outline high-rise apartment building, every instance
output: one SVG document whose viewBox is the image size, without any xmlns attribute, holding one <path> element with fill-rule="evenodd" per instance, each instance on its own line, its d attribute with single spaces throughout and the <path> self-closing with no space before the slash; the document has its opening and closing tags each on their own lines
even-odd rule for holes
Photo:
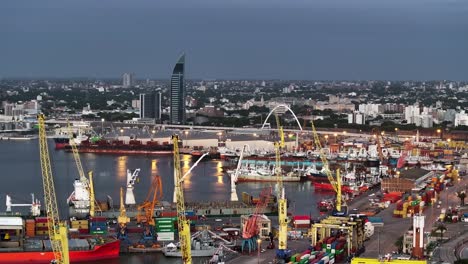
<svg viewBox="0 0 468 264">
<path fill-rule="evenodd" d="M 131 73 L 124 73 L 122 77 L 122 87 L 124 88 L 128 88 L 133 86 L 134 84 L 134 75 Z"/>
<path fill-rule="evenodd" d="M 179 58 L 175 66 L 171 77 L 170 92 L 170 122 L 173 124 L 185 124 L 185 95 L 184 76 L 185 58 L 185 54 L 182 54 Z"/>
<path fill-rule="evenodd" d="M 161 118 L 161 91 L 157 91 L 152 93 L 146 94 L 140 94 L 140 118 L 145 119 L 155 119 L 160 120 Z"/>
</svg>

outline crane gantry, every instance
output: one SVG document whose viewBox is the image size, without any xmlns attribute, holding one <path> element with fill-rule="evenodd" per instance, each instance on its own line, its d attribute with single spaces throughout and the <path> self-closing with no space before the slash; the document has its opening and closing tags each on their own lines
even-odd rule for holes
<svg viewBox="0 0 468 264">
<path fill-rule="evenodd" d="M 48 219 L 47 226 L 52 248 L 54 254 L 55 262 L 59 264 L 69 264 L 69 252 L 67 232 L 67 228 L 65 223 L 60 221 L 55 190 L 47 141 L 45 125 L 45 118 L 44 114 L 39 114 L 37 118 L 38 119 L 39 133 L 39 144 L 41 168 L 43 183 L 45 208 Z"/>
<path fill-rule="evenodd" d="M 191 241 L 190 224 L 186 217 L 184 196 L 182 184 L 183 184 L 183 177 L 180 165 L 179 140 L 178 135 L 173 135 L 172 140 L 174 152 L 174 178 L 175 192 L 177 212 L 177 216 L 179 236 L 179 240 L 183 264 L 192 264 L 191 249 Z"/>
<path fill-rule="evenodd" d="M 333 176 L 331 171 L 329 165 L 327 158 L 324 152 L 317 132 L 314 123 L 312 119 L 311 121 L 312 131 L 314 139 L 314 142 L 319 151 L 320 157 L 328 179 L 333 189 L 336 193 L 336 200 L 335 209 L 337 213 L 343 214 L 347 214 L 346 209 L 346 205 L 342 195 L 341 180 L 339 170 L 337 170 L 336 179 Z"/>
</svg>

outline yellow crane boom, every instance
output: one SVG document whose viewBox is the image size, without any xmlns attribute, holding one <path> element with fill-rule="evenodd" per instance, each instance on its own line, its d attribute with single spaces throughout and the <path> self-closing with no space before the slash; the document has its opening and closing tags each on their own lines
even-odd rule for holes
<svg viewBox="0 0 468 264">
<path fill-rule="evenodd" d="M 48 221 L 48 231 L 50 240 L 56 263 L 63 264 L 69 264 L 69 253 L 67 231 L 65 223 L 59 221 L 59 215 L 55 190 L 48 148 L 45 125 L 45 117 L 42 113 L 38 115 L 39 135 L 39 143 L 41 168 L 44 192 L 44 200 Z"/>
<path fill-rule="evenodd" d="M 285 197 L 283 182 L 283 178 L 281 166 L 281 150 L 285 145 L 283 128 L 280 124 L 279 116 L 275 114 L 278 129 L 279 137 L 280 138 L 279 142 L 275 142 L 276 165 L 275 166 L 276 171 L 277 189 L 278 211 L 279 228 L 278 237 L 278 242 L 279 256 L 282 257 L 284 256 L 284 252 L 287 248 L 287 232 L 288 224 L 289 220 L 287 216 L 287 201 Z"/>
<path fill-rule="evenodd" d="M 314 142 L 319 151 L 320 157 L 328 179 L 330 182 L 334 190 L 337 194 L 336 204 L 335 207 L 337 211 L 341 211 L 342 204 L 341 185 L 341 179 L 337 179 L 340 177 L 339 172 L 340 171 L 337 171 L 336 180 L 333 176 L 330 170 L 329 164 L 327 159 L 323 151 L 319 137 L 314 124 L 313 120 L 311 120 L 312 132 L 313 132 Z"/>
<path fill-rule="evenodd" d="M 174 151 L 174 181 L 176 194 L 177 216 L 178 223 L 179 239 L 181 251 L 182 259 L 184 264 L 192 264 L 191 249 L 191 243 L 190 224 L 186 217 L 185 210 L 185 203 L 183 190 L 182 186 L 183 182 L 183 177 L 180 166 L 179 141 L 178 135 L 173 135 L 172 140 Z"/>
</svg>

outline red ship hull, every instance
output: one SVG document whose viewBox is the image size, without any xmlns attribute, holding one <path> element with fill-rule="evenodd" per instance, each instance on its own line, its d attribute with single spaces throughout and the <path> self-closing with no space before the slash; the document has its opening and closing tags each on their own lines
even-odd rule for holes
<svg viewBox="0 0 468 264">
<path fill-rule="evenodd" d="M 120 240 L 116 240 L 103 245 L 96 245 L 93 250 L 83 251 L 69 251 L 70 262 L 73 263 L 102 260 L 109 259 L 114 259 L 119 257 L 120 244 Z M 0 252 L 0 264 L 21 263 L 40 263 L 49 264 L 54 258 L 53 252 L 49 251 L 48 252 L 44 251 L 28 252 L 20 251 L 22 252 Z"/>
<path fill-rule="evenodd" d="M 332 187 L 331 183 L 317 182 L 313 182 L 313 183 L 315 190 L 326 191 L 330 191 L 334 192 L 333 185 Z M 351 193 L 353 192 L 351 188 L 347 186 L 342 186 L 342 192 L 347 193 Z"/>
<path fill-rule="evenodd" d="M 138 150 L 110 149 L 106 149 L 92 148 L 80 147 L 78 150 L 79 153 L 88 153 L 109 154 L 116 154 L 137 155 L 172 155 L 173 153 L 172 151 L 168 150 L 169 151 L 159 150 Z M 70 149 L 66 149 L 67 152 L 72 152 L 72 150 Z"/>
<path fill-rule="evenodd" d="M 64 149 L 70 145 L 67 143 L 57 143 L 56 141 L 55 145 L 55 149 Z"/>
</svg>

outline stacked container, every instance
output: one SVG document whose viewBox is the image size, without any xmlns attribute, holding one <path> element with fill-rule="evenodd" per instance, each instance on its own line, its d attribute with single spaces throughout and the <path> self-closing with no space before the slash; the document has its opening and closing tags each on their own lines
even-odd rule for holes
<svg viewBox="0 0 468 264">
<path fill-rule="evenodd" d="M 90 234 L 97 235 L 95 234 L 103 235 L 107 234 L 108 229 L 107 225 L 107 221 L 105 217 L 91 217 L 89 220 L 89 228 Z"/>
<path fill-rule="evenodd" d="M 77 229 L 80 235 L 81 234 L 88 234 L 89 232 L 89 221 L 87 220 L 73 220 L 70 222 L 71 226 L 70 224 L 71 229 Z"/>
<path fill-rule="evenodd" d="M 35 234 L 39 236 L 47 236 L 48 234 L 48 223 L 49 219 L 46 217 L 36 217 L 35 220 Z"/>
<path fill-rule="evenodd" d="M 34 237 L 35 235 L 35 220 L 33 219 L 26 219 L 25 224 L 25 228 L 26 236 L 29 237 Z"/>
<path fill-rule="evenodd" d="M 175 217 L 169 217 L 165 218 L 156 218 L 156 231 L 158 236 L 158 240 L 161 241 L 170 241 L 174 240 L 175 227 L 175 223 L 178 219 Z"/>
</svg>

